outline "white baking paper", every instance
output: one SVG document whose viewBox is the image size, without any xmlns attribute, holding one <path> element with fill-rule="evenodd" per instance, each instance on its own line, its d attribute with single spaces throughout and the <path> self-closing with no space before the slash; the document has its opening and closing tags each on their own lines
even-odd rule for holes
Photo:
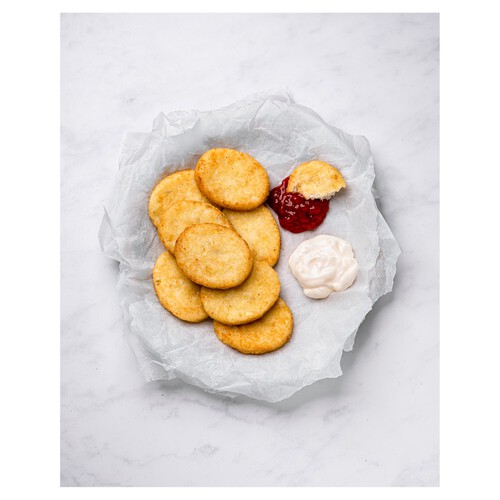
<svg viewBox="0 0 500 500">
<path fill-rule="evenodd" d="M 106 207 L 99 237 L 104 254 L 120 262 L 118 288 L 125 315 L 131 345 L 147 381 L 178 378 L 209 391 L 233 395 L 240 394 L 271 402 L 283 400 L 302 388 L 318 380 L 341 375 L 340 361 L 343 350 L 351 350 L 357 329 L 378 298 L 391 290 L 400 248 L 377 207 L 373 192 L 374 166 L 368 142 L 364 137 L 349 135 L 327 124 L 313 110 L 295 103 L 287 92 L 273 92 L 254 95 L 221 109 L 207 112 L 190 111 L 161 114 L 155 119 L 151 134 L 127 134 L 123 142 L 115 193 Z M 267 169 L 272 187 L 276 186 L 300 163 L 314 159 L 324 160 L 340 169 L 348 185 L 330 201 L 330 209 L 326 219 L 315 231 L 293 234 L 281 228 L 282 247 L 277 269 L 281 282 L 281 294 L 293 313 L 295 324 L 291 341 L 276 352 L 258 356 L 243 355 L 222 344 L 216 337 L 210 320 L 197 324 L 184 323 L 165 310 L 156 298 L 152 282 L 152 267 L 163 249 L 148 215 L 148 201 L 151 190 L 160 179 L 176 170 L 194 168 L 201 154 L 213 147 L 227 147 L 241 150 L 253 156 Z M 322 300 L 308 299 L 288 269 L 288 258 L 299 243 L 318 234 L 331 234 L 346 240 L 352 245 L 361 269 L 352 287 Z"/>
</svg>

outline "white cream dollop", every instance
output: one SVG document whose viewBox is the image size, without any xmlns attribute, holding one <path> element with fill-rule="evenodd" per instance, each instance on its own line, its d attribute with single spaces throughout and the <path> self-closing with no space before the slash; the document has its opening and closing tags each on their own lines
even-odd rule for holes
<svg viewBox="0 0 500 500">
<path fill-rule="evenodd" d="M 306 296 L 316 299 L 326 298 L 333 292 L 343 291 L 352 285 L 359 269 L 358 263 L 354 257 L 353 250 L 350 244 L 344 240 L 330 235 L 320 235 L 300 243 L 291 255 L 288 262 L 291 272 L 303 288 Z"/>
</svg>

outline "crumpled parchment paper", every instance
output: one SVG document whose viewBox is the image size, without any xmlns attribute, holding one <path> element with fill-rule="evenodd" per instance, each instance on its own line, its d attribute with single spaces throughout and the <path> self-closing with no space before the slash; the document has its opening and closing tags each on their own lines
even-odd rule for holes
<svg viewBox="0 0 500 500">
<path fill-rule="evenodd" d="M 218 110 L 206 112 L 192 111 L 161 114 L 155 119 L 152 133 L 128 133 L 123 141 L 116 187 L 113 197 L 106 206 L 99 236 L 103 252 L 120 263 L 118 286 L 131 344 L 147 381 L 178 378 L 209 391 L 231 395 L 240 394 L 272 402 L 283 400 L 302 388 L 318 380 L 341 375 L 340 360 L 343 352 L 352 349 L 357 329 L 378 298 L 391 290 L 400 248 L 377 207 L 373 192 L 374 166 L 368 142 L 364 137 L 349 135 L 327 124 L 313 110 L 295 103 L 287 92 L 257 94 Z M 272 187 L 276 186 L 300 163 L 314 159 L 324 160 L 340 169 L 348 185 L 330 201 L 330 210 L 326 219 L 315 231 L 293 234 L 281 228 L 282 247 L 277 269 L 281 283 L 281 295 L 292 310 L 295 326 L 291 341 L 278 351 L 260 356 L 243 355 L 222 344 L 216 337 L 210 320 L 197 324 L 184 323 L 165 310 L 156 298 L 152 281 L 152 267 L 163 249 L 148 215 L 148 201 L 151 190 L 160 179 L 176 170 L 194 168 L 199 157 L 207 150 L 216 147 L 229 147 L 249 153 L 267 169 Z M 331 234 L 347 240 L 352 246 L 361 269 L 352 287 L 321 301 L 307 298 L 287 267 L 288 258 L 299 243 L 318 234 Z"/>
</svg>

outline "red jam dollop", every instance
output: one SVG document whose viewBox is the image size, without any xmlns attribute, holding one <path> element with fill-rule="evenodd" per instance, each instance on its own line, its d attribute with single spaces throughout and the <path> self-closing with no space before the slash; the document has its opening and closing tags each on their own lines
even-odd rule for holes
<svg viewBox="0 0 500 500">
<path fill-rule="evenodd" d="M 276 213 L 283 228 L 293 233 L 300 233 L 305 231 L 312 230 L 319 226 L 325 218 L 329 209 L 329 200 L 311 199 L 307 199 L 299 193 L 287 193 L 286 190 L 288 184 L 289 176 L 283 180 L 281 184 L 271 190 L 267 202 Z"/>
</svg>

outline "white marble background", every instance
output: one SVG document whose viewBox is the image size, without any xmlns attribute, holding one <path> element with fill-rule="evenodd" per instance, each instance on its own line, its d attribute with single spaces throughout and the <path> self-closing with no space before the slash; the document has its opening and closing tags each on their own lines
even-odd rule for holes
<svg viewBox="0 0 500 500">
<path fill-rule="evenodd" d="M 439 484 L 438 373 L 438 215 L 439 193 L 438 158 L 438 15 L 105 15 L 62 15 L 61 48 L 61 164 L 62 302 L 61 315 L 61 485 L 68 486 L 434 486 Z M 353 134 L 363 134 L 370 140 L 374 155 L 382 210 L 403 249 L 393 293 L 380 300 L 359 331 L 354 350 L 342 357 L 343 377 L 316 383 L 279 404 L 214 396 L 180 382 L 144 384 L 123 334 L 124 327 L 115 287 L 117 266 L 101 254 L 97 238 L 103 204 L 111 192 L 122 134 L 127 130 L 148 131 L 157 112 L 184 109 L 214 109 L 259 90 L 287 87 L 298 102 L 317 110 L 325 120 Z"/>
</svg>

